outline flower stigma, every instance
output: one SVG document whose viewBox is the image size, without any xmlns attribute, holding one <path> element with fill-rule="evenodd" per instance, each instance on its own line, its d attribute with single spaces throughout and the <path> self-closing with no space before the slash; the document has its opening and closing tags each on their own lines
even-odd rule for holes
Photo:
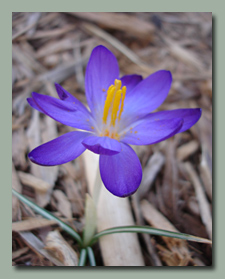
<svg viewBox="0 0 225 279">
<path fill-rule="evenodd" d="M 115 79 L 114 85 L 110 85 L 107 91 L 107 94 L 104 107 L 102 120 L 104 125 L 104 127 L 103 131 L 100 136 L 106 136 L 115 139 L 119 140 L 119 135 L 117 131 L 117 125 L 120 121 L 124 106 L 124 102 L 126 93 L 126 86 L 121 87 L 122 83 L 121 80 Z"/>
</svg>

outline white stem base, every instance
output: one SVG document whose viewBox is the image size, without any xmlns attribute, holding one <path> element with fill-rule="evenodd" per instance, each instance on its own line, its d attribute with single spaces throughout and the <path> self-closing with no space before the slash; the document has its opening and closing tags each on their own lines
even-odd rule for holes
<svg viewBox="0 0 225 279">
<path fill-rule="evenodd" d="M 144 266 L 144 262 L 140 247 L 138 240 L 137 235 L 133 233 L 122 233 L 118 234 L 113 234 L 101 237 L 99 240 L 103 259 L 105 266 Z M 98 199 L 97 208 L 97 218 L 98 216 L 97 229 L 99 231 L 118 226 L 134 225 L 134 221 L 133 219 L 129 202 L 127 198 L 119 198 L 114 196 L 106 190 L 106 189 L 101 181 L 101 187 Z M 83 155 L 85 163 L 85 168 L 88 185 L 90 194 L 93 195 L 94 191 L 94 187 L 96 179 L 96 174 L 98 170 L 98 160 L 99 156 L 89 151 L 85 151 Z"/>
</svg>

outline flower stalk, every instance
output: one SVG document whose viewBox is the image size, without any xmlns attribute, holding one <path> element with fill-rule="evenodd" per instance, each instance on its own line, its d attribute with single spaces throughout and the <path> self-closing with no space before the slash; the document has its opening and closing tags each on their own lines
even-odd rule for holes
<svg viewBox="0 0 225 279">
<path fill-rule="evenodd" d="M 102 186 L 102 181 L 101 179 L 99 167 L 97 167 L 96 175 L 93 191 L 93 199 L 96 206 L 97 206 L 99 199 L 100 194 Z"/>
</svg>

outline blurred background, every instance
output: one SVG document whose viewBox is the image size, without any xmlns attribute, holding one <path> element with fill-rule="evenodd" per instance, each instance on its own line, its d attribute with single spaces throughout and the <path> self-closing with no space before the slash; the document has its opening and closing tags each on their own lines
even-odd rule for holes
<svg viewBox="0 0 225 279">
<path fill-rule="evenodd" d="M 134 219 L 137 225 L 149 225 L 170 230 L 172 226 L 181 232 L 212 239 L 212 13 L 92 13 L 71 12 L 67 13 L 12 13 L 12 174 L 13 188 L 39 205 L 67 221 L 80 233 L 84 224 L 84 207 L 85 193 L 88 192 L 82 157 L 60 166 L 46 168 L 35 165 L 28 160 L 27 155 L 33 148 L 71 130 L 71 128 L 58 123 L 29 107 L 26 100 L 34 92 L 58 97 L 54 87 L 55 82 L 59 83 L 74 96 L 86 104 L 84 84 L 85 69 L 92 50 L 96 45 L 103 44 L 112 51 L 118 59 L 121 74 L 139 74 L 145 77 L 160 69 L 170 70 L 173 77 L 172 87 L 166 100 L 159 109 L 166 110 L 202 107 L 202 116 L 198 123 L 189 130 L 170 139 L 154 145 L 135 148 L 143 168 L 143 178 L 141 187 L 130 199 Z M 56 240 L 49 239 L 49 233 L 56 229 L 55 223 L 38 217 L 32 210 L 13 197 L 12 217 L 13 221 L 12 265 L 23 266 L 49 266 L 56 265 L 51 252 L 59 249 L 58 253 L 64 253 L 64 246 L 68 245 L 77 251 L 76 243 L 67 235 L 61 231 L 61 241 L 57 249 L 49 244 Z M 146 266 L 208 266 L 212 264 L 212 248 L 208 245 L 140 234 L 139 241 Z M 94 249 L 98 266 L 104 265 L 99 245 L 95 244 Z M 44 246 L 47 254 L 41 253 Z M 63 265 L 69 264 L 60 258 Z"/>
</svg>

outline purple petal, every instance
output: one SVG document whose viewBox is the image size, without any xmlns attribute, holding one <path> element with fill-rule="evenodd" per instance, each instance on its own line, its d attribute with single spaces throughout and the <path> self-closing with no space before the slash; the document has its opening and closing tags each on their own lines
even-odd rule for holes
<svg viewBox="0 0 225 279">
<path fill-rule="evenodd" d="M 157 118 L 153 119 L 151 116 L 148 120 L 148 116 L 136 122 L 136 126 L 135 124 L 128 129 L 127 130 L 125 136 L 120 140 L 128 144 L 139 145 L 148 145 L 157 143 L 166 139 L 174 135 L 179 131 L 182 126 L 183 122 L 183 118 L 178 118 L 159 120 Z"/>
<path fill-rule="evenodd" d="M 37 107 L 47 115 L 59 122 L 66 125 L 77 128 L 89 131 L 93 131 L 94 126 L 93 121 L 93 120 L 90 114 L 84 112 L 79 110 L 74 103 L 70 102 L 66 102 L 55 98 L 50 96 L 43 95 L 33 92 L 32 94 L 33 100 L 35 103 Z"/>
<path fill-rule="evenodd" d="M 121 143 L 114 139 L 107 137 L 89 136 L 91 137 L 86 138 L 82 143 L 86 148 L 95 153 L 105 155 L 114 155 L 119 153 L 120 151 L 121 153 Z"/>
<path fill-rule="evenodd" d="M 133 149 L 129 146 L 125 144 L 121 143 L 122 147 L 122 151 L 114 156 L 100 155 L 100 172 L 102 180 L 105 186 L 108 190 L 110 192 L 114 195 L 120 197 L 124 197 L 128 196 L 132 194 L 136 191 L 140 184 L 142 179 L 142 168 L 139 160 L 136 154 Z"/>
<path fill-rule="evenodd" d="M 91 134 L 83 132 L 74 131 L 65 134 L 57 138 L 38 147 L 31 151 L 28 156 L 31 161 L 39 165 L 47 166 L 51 166 L 63 164 L 73 160 L 82 154 L 86 149 L 81 142 L 87 137 Z"/>
<path fill-rule="evenodd" d="M 157 108 L 163 103 L 167 96 L 171 87 L 172 77 L 170 72 L 165 70 L 161 70 L 154 73 L 139 83 L 134 88 L 126 97 L 125 99 L 123 117 L 125 117 L 130 123 L 147 114 L 148 114 Z"/>
<path fill-rule="evenodd" d="M 126 96 L 130 93 L 135 86 L 143 80 L 142 76 L 138 75 L 134 75 L 136 74 L 132 75 L 126 75 L 121 78 L 122 84 L 122 86 L 126 86 L 127 90 L 126 91 Z"/>
<path fill-rule="evenodd" d="M 86 71 L 85 80 L 86 96 L 88 104 L 92 112 L 97 118 L 102 117 L 102 114 L 106 97 L 107 90 L 110 85 L 114 84 L 115 79 L 118 79 L 119 75 L 119 70 L 118 63 L 116 58 L 108 49 L 103 46 L 97 46 L 92 52 L 90 59 L 88 63 Z"/>
<path fill-rule="evenodd" d="M 27 101 L 31 107 L 37 110 L 42 113 L 44 113 L 37 105 L 33 99 L 31 98 L 27 98 Z"/>
<path fill-rule="evenodd" d="M 76 101 L 76 98 L 67 91 L 61 86 L 59 84 L 55 83 L 55 87 L 59 97 L 62 100 L 64 100 L 72 102 Z"/>
<path fill-rule="evenodd" d="M 160 120 L 178 118 L 182 118 L 184 122 L 181 128 L 177 133 L 183 132 L 189 129 L 200 119 L 202 111 L 200 108 L 195 108 L 193 109 L 180 109 L 168 111 L 162 111 L 150 114 L 148 117 L 149 121 L 151 118 L 152 120 L 156 119 Z"/>
<path fill-rule="evenodd" d="M 83 104 L 75 97 L 67 91 L 61 86 L 59 84 L 55 83 L 55 87 L 57 92 L 60 99 L 64 101 L 73 103 L 76 107 L 77 110 L 84 111 L 84 113 L 89 114 L 90 114 L 89 112 Z"/>
</svg>

